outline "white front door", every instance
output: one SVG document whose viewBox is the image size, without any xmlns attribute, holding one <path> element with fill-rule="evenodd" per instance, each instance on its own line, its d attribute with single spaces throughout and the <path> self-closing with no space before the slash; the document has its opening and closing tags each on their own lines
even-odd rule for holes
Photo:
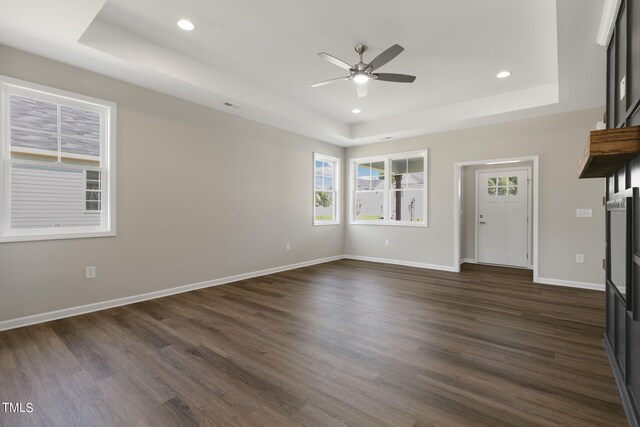
<svg viewBox="0 0 640 427">
<path fill-rule="evenodd" d="M 484 263 L 522 267 L 528 267 L 529 229 L 528 215 L 529 211 L 529 169 L 514 169 L 512 170 L 486 171 L 479 171 L 477 175 L 477 199 L 478 203 L 477 216 L 477 234 L 478 262 Z"/>
</svg>

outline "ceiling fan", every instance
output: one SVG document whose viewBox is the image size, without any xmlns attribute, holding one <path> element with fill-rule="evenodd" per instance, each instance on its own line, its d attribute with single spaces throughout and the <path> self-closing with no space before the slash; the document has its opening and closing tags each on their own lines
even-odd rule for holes
<svg viewBox="0 0 640 427">
<path fill-rule="evenodd" d="M 398 44 L 394 44 L 376 57 L 368 64 L 363 62 L 363 54 L 367 49 L 367 45 L 355 45 L 355 51 L 360 55 L 360 62 L 352 66 L 345 62 L 331 55 L 324 52 L 318 53 L 319 56 L 337 66 L 350 72 L 350 76 L 336 78 L 312 84 L 311 87 L 318 87 L 343 80 L 353 80 L 357 85 L 357 91 L 358 97 L 363 97 L 367 95 L 367 82 L 370 80 L 375 80 L 404 83 L 413 83 L 417 77 L 412 75 L 389 73 L 374 73 L 374 71 L 391 61 L 405 49 Z"/>
</svg>

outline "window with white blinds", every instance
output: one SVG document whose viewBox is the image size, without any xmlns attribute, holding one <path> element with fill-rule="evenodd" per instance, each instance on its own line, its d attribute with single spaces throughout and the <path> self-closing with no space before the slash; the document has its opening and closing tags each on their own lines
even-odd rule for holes
<svg viewBox="0 0 640 427">
<path fill-rule="evenodd" d="M 2 146 L 0 168 L 0 241 L 34 240 L 115 235 L 114 199 L 115 184 L 115 104 L 0 76 L 0 86 L 2 98 Z"/>
</svg>

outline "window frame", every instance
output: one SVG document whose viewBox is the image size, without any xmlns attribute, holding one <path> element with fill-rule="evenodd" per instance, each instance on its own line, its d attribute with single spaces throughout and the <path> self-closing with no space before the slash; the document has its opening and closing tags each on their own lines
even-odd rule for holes
<svg viewBox="0 0 640 427">
<path fill-rule="evenodd" d="M 400 226 L 403 227 L 428 227 L 428 153 L 428 149 L 413 151 L 349 159 L 349 224 L 354 225 Z M 424 214 L 425 218 L 423 222 L 411 222 L 390 220 L 390 206 L 391 192 L 396 190 L 391 188 L 391 161 L 410 158 L 423 157 L 424 165 L 424 185 L 423 189 L 424 197 Z M 370 221 L 356 220 L 355 211 L 355 195 L 357 191 L 357 165 L 363 163 L 374 163 L 377 162 L 384 162 L 385 168 L 384 172 L 385 182 L 383 192 L 383 212 L 385 219 L 374 221 Z"/>
<path fill-rule="evenodd" d="M 102 237 L 116 236 L 116 125 L 117 107 L 115 103 L 42 85 L 5 76 L 0 75 L 0 243 Z M 11 157 L 10 117 L 10 95 L 17 95 L 80 108 L 100 113 L 100 167 L 53 162 L 46 167 L 66 169 L 99 169 L 103 174 L 101 194 L 101 212 L 103 216 L 100 227 L 67 227 L 11 230 L 11 209 L 10 164 L 15 163 L 30 165 L 43 165 L 43 162 L 32 160 L 20 160 L 14 163 Z"/>
<path fill-rule="evenodd" d="M 313 156 L 312 173 L 312 218 L 314 226 L 339 225 L 341 222 L 341 205 L 340 201 L 341 195 L 341 190 L 340 186 L 341 178 L 341 158 L 336 157 L 314 152 Z M 333 189 L 334 197 L 334 220 L 316 220 L 316 214 L 315 196 L 317 191 L 316 187 L 315 176 L 316 162 L 319 161 L 334 163 Z"/>
</svg>

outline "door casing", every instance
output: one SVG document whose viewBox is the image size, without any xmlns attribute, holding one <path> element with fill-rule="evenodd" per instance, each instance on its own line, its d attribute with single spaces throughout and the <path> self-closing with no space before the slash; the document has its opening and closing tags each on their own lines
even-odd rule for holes
<svg viewBox="0 0 640 427">
<path fill-rule="evenodd" d="M 454 227 L 453 246 L 454 264 L 452 267 L 455 272 L 460 272 L 461 256 L 461 247 L 460 243 L 461 229 L 460 213 L 461 199 L 461 169 L 465 166 L 493 164 L 497 164 L 509 162 L 533 162 L 532 180 L 533 184 L 532 199 L 533 218 L 532 231 L 532 258 L 533 282 L 539 282 L 539 244 L 538 240 L 539 226 L 539 155 L 528 156 L 466 161 L 454 163 L 454 179 L 453 194 L 454 198 L 453 221 Z"/>
</svg>

